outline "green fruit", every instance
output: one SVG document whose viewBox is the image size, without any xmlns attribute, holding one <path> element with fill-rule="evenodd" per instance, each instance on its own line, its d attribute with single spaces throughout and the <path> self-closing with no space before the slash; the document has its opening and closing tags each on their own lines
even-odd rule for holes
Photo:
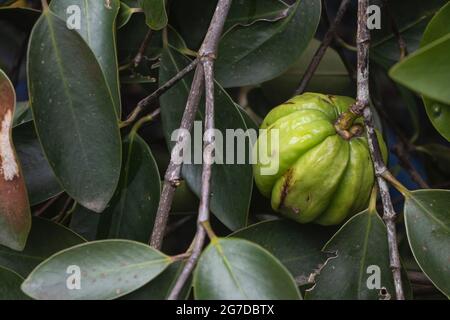
<svg viewBox="0 0 450 320">
<path fill-rule="evenodd" d="M 262 122 L 260 135 L 253 150 L 256 161 L 254 168 L 255 182 L 262 194 L 271 199 L 272 208 L 280 213 L 301 223 L 313 222 L 324 225 L 332 225 L 339 224 L 348 217 L 366 208 L 374 181 L 374 171 L 361 118 L 355 120 L 346 135 L 336 132 L 335 123 L 341 113 L 346 112 L 355 101 L 351 98 L 339 96 L 330 96 L 314 93 L 305 93 L 290 100 L 272 110 Z M 387 149 L 381 135 L 377 132 L 381 150 L 386 161 Z M 278 168 L 277 172 L 271 172 L 268 168 Z"/>
</svg>

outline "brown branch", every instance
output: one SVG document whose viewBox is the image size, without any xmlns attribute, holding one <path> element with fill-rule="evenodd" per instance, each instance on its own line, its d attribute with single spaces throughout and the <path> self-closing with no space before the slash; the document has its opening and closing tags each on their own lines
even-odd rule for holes
<svg viewBox="0 0 450 320">
<path fill-rule="evenodd" d="M 40 216 L 53 204 L 65 193 L 61 193 L 57 195 L 50 199 L 37 210 L 36 211 L 34 214 L 34 216 Z"/>
<path fill-rule="evenodd" d="M 300 94 L 304 92 L 308 84 L 318 67 L 322 59 L 325 54 L 327 49 L 331 43 L 335 35 L 337 27 L 341 21 L 348 7 L 351 2 L 350 0 L 342 0 L 334 21 L 325 35 L 319 47 L 315 53 L 308 67 L 305 72 L 298 88 L 295 92 L 296 95 Z"/>
<path fill-rule="evenodd" d="M 191 130 L 202 94 L 201 94 L 204 83 L 203 65 L 199 64 L 196 69 L 184 113 L 182 118 L 177 142 L 172 151 L 170 162 L 166 171 L 163 186 L 152 235 L 150 241 L 150 245 L 157 249 L 161 248 L 170 210 L 172 203 L 175 191 L 179 184 L 182 164 L 175 161 L 178 156 L 176 153 L 178 150 L 182 150 L 181 146 L 187 143 L 187 134 Z"/>
<path fill-rule="evenodd" d="M 214 73 L 214 61 L 217 51 L 220 36 L 222 32 L 225 20 L 231 5 L 231 0 L 219 0 L 207 34 L 199 52 L 204 73 L 205 89 L 205 134 L 203 150 L 203 163 L 201 193 L 197 223 L 197 230 L 190 256 L 175 284 L 168 298 L 170 300 L 176 300 L 189 278 L 201 254 L 205 239 L 206 232 L 211 237 L 215 237 L 209 224 L 210 211 L 211 179 L 213 158 L 214 142 Z"/>
<path fill-rule="evenodd" d="M 143 57 L 146 50 L 150 43 L 152 35 L 153 34 L 152 29 L 149 29 L 135 57 L 134 58 L 132 63 L 135 68 L 141 63 Z"/>
<path fill-rule="evenodd" d="M 378 140 L 374 127 L 371 109 L 369 106 L 370 97 L 369 88 L 369 59 L 370 33 L 367 24 L 367 14 L 368 0 L 358 0 L 357 60 L 357 102 L 350 108 L 350 112 L 356 115 L 363 115 L 367 133 L 369 147 L 379 188 L 383 206 L 383 219 L 386 223 L 389 249 L 390 265 L 393 275 L 397 300 L 404 300 L 404 295 L 401 277 L 401 267 L 399 255 L 395 221 L 396 219 L 396 213 L 393 207 L 387 182 L 382 176 L 388 171 L 382 157 Z"/>
<path fill-rule="evenodd" d="M 212 62 L 216 56 L 219 41 L 228 12 L 231 5 L 231 0 L 219 0 L 203 43 L 199 51 L 199 55 L 202 63 L 197 64 L 196 70 L 183 117 L 181 123 L 180 130 L 177 143 L 177 147 L 173 148 L 171 159 L 166 173 L 154 227 L 150 241 L 150 245 L 158 249 L 162 248 L 161 247 L 174 194 L 176 188 L 179 184 L 181 171 L 181 165 L 174 162 L 178 155 L 176 153 L 182 143 L 186 143 L 186 135 L 191 129 L 194 121 L 204 84 L 204 66 L 208 67 L 208 73 L 210 67 L 208 62 Z M 211 77 L 213 77 L 211 69 Z M 202 191 L 204 187 L 202 183 Z"/>
<path fill-rule="evenodd" d="M 153 101 L 157 100 L 161 95 L 171 88 L 187 75 L 190 72 L 195 69 L 198 63 L 198 59 L 194 59 L 189 65 L 184 68 L 173 77 L 160 87 L 151 94 L 143 99 L 138 103 L 136 107 L 131 113 L 126 120 L 121 123 L 120 126 L 122 128 L 129 125 L 134 122 L 142 111 L 147 107 L 151 105 Z"/>
<path fill-rule="evenodd" d="M 209 209 L 211 189 L 211 179 L 213 156 L 214 139 L 213 135 L 214 123 L 214 94 L 213 59 L 206 55 L 202 60 L 205 76 L 205 94 L 206 98 L 205 125 L 205 132 L 203 164 L 202 176 L 201 181 L 202 181 L 201 194 L 197 224 L 197 231 L 194 242 L 192 252 L 170 295 L 168 299 L 173 300 L 177 299 L 185 284 L 188 280 L 200 256 L 203 246 L 206 230 L 210 230 L 209 225 Z"/>
</svg>

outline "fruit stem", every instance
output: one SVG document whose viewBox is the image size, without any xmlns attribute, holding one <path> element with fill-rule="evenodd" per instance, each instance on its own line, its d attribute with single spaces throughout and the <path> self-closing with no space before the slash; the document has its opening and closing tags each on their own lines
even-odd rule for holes
<svg viewBox="0 0 450 320">
<path fill-rule="evenodd" d="M 384 178 L 384 179 L 388 181 L 405 197 L 407 197 L 411 195 L 410 191 L 402 184 L 387 170 L 380 175 Z"/>
<path fill-rule="evenodd" d="M 349 109 L 349 110 L 340 114 L 334 125 L 336 132 L 342 137 L 346 140 L 350 140 L 353 136 L 355 136 L 357 131 L 359 134 L 359 130 L 352 130 L 352 127 L 355 120 L 360 117 L 360 116 L 356 114 Z"/>
<path fill-rule="evenodd" d="M 372 189 L 372 191 L 370 197 L 369 204 L 368 208 L 369 212 L 376 212 L 376 206 L 378 191 L 376 184 L 375 184 Z"/>
</svg>

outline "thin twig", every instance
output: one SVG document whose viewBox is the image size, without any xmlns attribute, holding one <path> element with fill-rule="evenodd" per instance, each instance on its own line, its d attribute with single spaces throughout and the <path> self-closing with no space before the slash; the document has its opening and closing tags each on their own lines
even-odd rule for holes
<svg viewBox="0 0 450 320">
<path fill-rule="evenodd" d="M 304 74 L 299 86 L 295 93 L 296 94 L 300 94 L 304 92 L 310 80 L 314 74 L 333 39 L 336 32 L 336 29 L 343 17 L 351 1 L 349 0 L 342 0 L 334 21 L 325 35 L 321 43 Z"/>
<path fill-rule="evenodd" d="M 371 155 L 383 205 L 383 219 L 386 223 L 389 249 L 390 265 L 393 275 L 397 300 L 404 300 L 404 295 L 401 277 L 401 270 L 395 222 L 396 218 L 396 213 L 393 207 L 389 191 L 388 185 L 382 175 L 388 171 L 382 157 L 378 140 L 374 127 L 372 113 L 369 104 L 370 99 L 369 86 L 369 60 L 370 32 L 367 26 L 367 16 L 368 0 L 358 0 L 358 5 L 357 56 L 357 101 L 351 108 L 351 112 L 357 115 L 363 115 L 367 133 L 369 147 Z"/>
<path fill-rule="evenodd" d="M 145 52 L 150 43 L 152 35 L 153 34 L 152 29 L 149 29 L 136 55 L 133 60 L 133 66 L 136 68 L 141 62 Z"/>
<path fill-rule="evenodd" d="M 410 160 L 409 156 L 405 147 L 402 143 L 399 143 L 394 146 L 393 151 L 397 157 L 399 161 L 400 166 L 402 166 L 409 175 L 413 181 L 419 185 L 421 189 L 429 189 L 430 187 L 428 184 L 422 177 L 412 164 Z"/>
<path fill-rule="evenodd" d="M 425 189 L 429 189 L 430 187 L 420 174 L 411 163 L 409 153 L 416 150 L 416 147 L 404 134 L 393 121 L 382 107 L 378 103 L 377 99 L 373 99 L 373 104 L 378 113 L 381 117 L 392 130 L 396 137 L 398 142 L 397 143 L 392 150 L 397 157 L 398 157 L 400 166 L 404 168 L 414 182 L 416 182 L 421 188 Z"/>
<path fill-rule="evenodd" d="M 346 53 L 346 49 L 342 46 L 337 38 L 339 38 L 339 36 L 336 31 L 334 39 L 336 44 L 335 49 L 344 64 L 350 78 L 350 80 L 356 84 L 356 70 L 353 65 L 351 61 L 349 61 L 349 60 Z M 324 21 L 326 28 L 329 28 L 332 22 L 328 14 L 327 4 L 324 0 L 323 3 L 322 10 L 325 18 Z M 356 46 L 354 52 L 356 53 Z"/>
<path fill-rule="evenodd" d="M 40 216 L 53 204 L 60 198 L 60 196 L 64 194 L 65 193 L 61 193 L 50 199 L 37 210 L 34 214 L 34 216 Z"/>
<path fill-rule="evenodd" d="M 397 41 L 399 47 L 400 55 L 399 59 L 402 60 L 407 56 L 408 52 L 407 48 L 406 43 L 400 32 L 395 18 L 393 14 L 390 9 L 389 5 L 388 0 L 383 0 L 383 3 L 390 21 L 392 31 Z"/>
<path fill-rule="evenodd" d="M 62 223 L 61 222 L 64 217 L 69 206 L 73 199 L 69 196 L 68 196 L 63 206 L 58 214 L 54 217 L 51 220 L 58 223 Z"/>
<path fill-rule="evenodd" d="M 197 224 L 197 232 L 195 237 L 195 241 L 192 252 L 169 297 L 169 301 L 177 299 L 186 282 L 189 278 L 200 256 L 203 246 L 205 235 L 205 231 L 204 226 L 208 230 L 209 218 L 209 211 L 211 188 L 211 178 L 213 158 L 214 140 L 213 132 L 214 126 L 214 96 L 213 59 L 206 55 L 202 60 L 205 76 L 205 95 L 206 99 L 205 122 L 205 133 L 203 167 L 201 182 L 202 180 L 201 194 Z"/>
<path fill-rule="evenodd" d="M 179 133 L 176 144 L 172 150 L 171 159 L 166 172 L 154 226 L 150 241 L 150 245 L 157 249 L 161 248 L 170 210 L 174 195 L 174 193 L 180 182 L 181 168 L 182 164 L 175 161 L 178 157 L 176 153 L 184 149 L 180 147 L 187 143 L 187 133 L 191 130 L 202 94 L 204 82 L 203 66 L 199 64 L 196 69 L 190 92 L 187 101 L 180 127 Z"/>
<path fill-rule="evenodd" d="M 179 72 L 173 77 L 151 94 L 143 99 L 138 103 L 136 107 L 131 113 L 126 120 L 121 123 L 120 126 L 122 128 L 129 125 L 135 121 L 139 115 L 146 107 L 150 106 L 152 102 L 158 99 L 159 97 L 176 84 L 182 79 L 198 65 L 198 59 L 195 59 L 187 66 Z"/>
<path fill-rule="evenodd" d="M 186 135 L 192 127 L 198 107 L 204 83 L 204 65 L 209 66 L 206 62 L 214 60 L 216 56 L 219 41 L 228 12 L 231 5 L 231 0 L 219 0 L 203 43 L 199 51 L 199 56 L 203 63 L 197 64 L 195 75 L 187 101 L 180 128 L 186 130 L 180 130 L 177 142 L 177 146 L 172 150 L 171 159 L 166 173 L 159 205 L 153 231 L 150 241 L 150 245 L 159 249 L 161 247 L 174 194 L 176 188 L 179 184 L 181 171 L 181 164 L 174 161 L 178 157 L 177 153 L 180 145 L 186 143 Z M 195 237 L 197 238 L 195 247 L 200 246 L 196 243 L 201 240 L 203 245 L 202 237 Z M 203 234 L 202 230 L 199 234 Z"/>
</svg>

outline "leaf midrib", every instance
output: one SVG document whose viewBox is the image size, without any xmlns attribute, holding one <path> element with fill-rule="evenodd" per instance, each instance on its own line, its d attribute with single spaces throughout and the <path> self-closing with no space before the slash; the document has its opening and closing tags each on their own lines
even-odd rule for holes
<svg viewBox="0 0 450 320">
<path fill-rule="evenodd" d="M 67 82 L 64 76 L 65 73 L 62 64 L 61 55 L 58 49 L 53 24 L 51 20 L 52 13 L 47 10 L 44 14 L 48 23 L 50 34 L 51 41 L 53 49 L 54 49 L 57 67 L 62 80 L 65 94 L 69 101 L 69 106 L 70 113 L 74 121 L 73 122 L 75 129 L 76 133 L 76 137 L 81 147 L 80 149 L 82 156 L 89 167 L 90 162 L 85 151 L 82 139 L 81 140 L 80 130 L 74 110 L 74 106 L 72 98 L 69 91 Z M 55 16 L 54 18 L 60 19 Z"/>
</svg>

